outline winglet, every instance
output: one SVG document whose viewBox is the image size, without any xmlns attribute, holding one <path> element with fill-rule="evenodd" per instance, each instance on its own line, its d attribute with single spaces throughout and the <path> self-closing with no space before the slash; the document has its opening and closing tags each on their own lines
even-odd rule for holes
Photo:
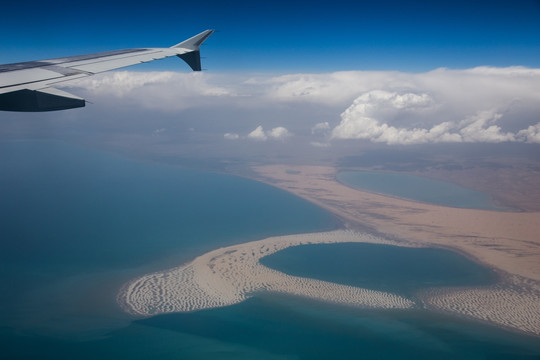
<svg viewBox="0 0 540 360">
<path fill-rule="evenodd" d="M 207 30 L 186 40 L 171 47 L 171 48 L 176 49 L 183 50 L 184 52 L 178 54 L 177 56 L 182 59 L 195 71 L 201 71 L 200 46 L 215 30 Z"/>
</svg>

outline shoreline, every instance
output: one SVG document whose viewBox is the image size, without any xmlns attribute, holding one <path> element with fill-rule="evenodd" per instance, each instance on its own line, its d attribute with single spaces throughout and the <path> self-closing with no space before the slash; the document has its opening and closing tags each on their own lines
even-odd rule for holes
<svg viewBox="0 0 540 360">
<path fill-rule="evenodd" d="M 302 198 L 326 210 L 339 218 L 347 229 L 366 231 L 407 244 L 415 244 L 453 250 L 462 254 L 484 265 L 509 274 L 516 274 L 540 282 L 540 237 L 540 212 L 511 212 L 447 207 L 368 192 L 345 186 L 335 179 L 335 169 L 330 167 L 316 166 L 294 166 L 269 165 L 253 167 L 257 174 L 253 179 L 284 190 Z M 287 172 L 294 168 L 295 174 Z"/>
<path fill-rule="evenodd" d="M 339 304 L 354 305 L 365 308 L 397 309 L 414 307 L 414 302 L 399 295 L 381 291 L 366 289 L 319 280 L 292 276 L 269 268 L 260 264 L 259 259 L 288 247 L 309 244 L 352 242 L 364 242 L 396 245 L 394 242 L 368 234 L 362 234 L 347 230 L 337 230 L 332 232 L 279 236 L 217 249 L 197 257 L 192 261 L 171 269 L 146 275 L 133 280 L 125 285 L 118 295 L 118 302 L 125 311 L 137 316 L 149 316 L 173 312 L 186 312 L 225 306 L 241 302 L 256 293 L 265 292 L 288 294 Z"/>
<path fill-rule="evenodd" d="M 371 232 L 393 240 L 401 245 L 440 248 L 456 252 L 493 270 L 499 279 L 487 294 L 482 289 L 446 289 L 444 295 L 446 302 L 452 295 L 454 303 L 464 302 L 469 304 L 467 309 L 451 309 L 451 304 L 443 304 L 441 291 L 424 302 L 433 310 L 461 316 L 530 335 L 540 336 L 540 318 L 534 316 L 530 325 L 536 330 L 528 331 L 518 326 L 509 326 L 493 319 L 500 312 L 514 313 L 518 317 L 522 315 L 512 304 L 521 301 L 520 307 L 533 306 L 540 303 L 540 237 L 540 212 L 487 210 L 459 208 L 430 204 L 389 195 L 369 192 L 346 186 L 337 180 L 335 168 L 319 166 L 300 166 L 269 165 L 252 167 L 257 175 L 253 179 L 289 192 L 325 209 L 342 220 L 348 229 L 367 229 Z M 491 301 L 477 302 L 480 298 L 497 294 L 501 295 L 496 304 Z M 500 307 L 493 314 L 484 314 L 482 308 L 496 306 Z M 527 300 L 516 300 L 525 293 Z M 536 313 L 540 312 L 540 305 L 536 305 Z"/>
<path fill-rule="evenodd" d="M 495 199 L 490 198 L 490 205 L 495 208 L 490 209 L 486 209 L 471 207 L 463 207 L 448 205 L 434 203 L 418 200 L 388 193 L 380 192 L 361 188 L 350 185 L 348 185 L 344 182 L 339 180 L 337 176 L 340 171 L 336 171 L 334 178 L 334 181 L 339 184 L 348 188 L 375 195 L 408 202 L 421 204 L 425 204 L 455 209 L 465 209 L 489 211 L 502 212 L 504 213 L 509 212 L 514 212 L 519 213 L 526 212 L 525 210 L 502 205 L 496 203 Z M 430 178 L 426 179 L 443 182 L 462 187 L 461 186 L 450 182 L 438 179 Z M 394 172 L 383 172 L 386 174 L 397 174 Z M 370 171 L 364 170 L 367 172 L 384 173 L 377 171 Z M 410 175 L 413 176 L 421 177 L 417 175 Z M 363 170 L 357 170 L 360 171 L 365 171 Z"/>
<path fill-rule="evenodd" d="M 175 268 L 146 275 L 124 285 L 117 297 L 118 302 L 125 311 L 135 316 L 149 316 L 173 312 L 186 312 L 230 305 L 244 300 L 256 293 L 265 292 L 290 295 L 337 304 L 374 309 L 403 309 L 420 308 L 470 319 L 532 336 L 540 336 L 540 260 L 540 241 L 534 238 L 537 226 L 540 231 L 540 223 L 531 222 L 529 218 L 540 219 L 540 213 L 513 212 L 452 208 L 370 193 L 347 187 L 336 180 L 334 168 L 305 166 L 293 167 L 272 165 L 253 168 L 258 175 L 253 179 L 284 190 L 311 202 L 335 215 L 347 230 L 313 234 L 302 234 L 274 237 L 213 250 Z M 265 267 L 258 262 L 259 258 L 287 247 L 311 243 L 351 242 L 355 241 L 381 243 L 410 247 L 436 247 L 456 252 L 495 271 L 498 279 L 497 284 L 479 287 L 427 289 L 418 294 L 419 304 L 395 294 L 379 292 L 311 279 L 294 277 Z M 497 233 L 500 228 L 492 229 L 484 223 L 504 218 L 502 226 L 517 220 L 518 225 L 524 223 L 530 225 L 514 239 L 503 236 L 512 231 Z M 454 227 L 463 219 L 470 219 L 471 213 L 476 221 L 466 223 L 462 229 Z M 528 254 L 529 246 L 538 251 Z M 444 224 L 447 217 L 450 224 Z"/>
<path fill-rule="evenodd" d="M 388 310 L 392 309 L 405 310 L 418 309 L 443 313 L 470 319 L 529 335 L 540 337 L 540 304 L 537 300 L 540 294 L 540 288 L 536 288 L 520 277 L 515 277 L 512 282 L 502 280 L 487 286 L 426 288 L 408 297 L 390 292 L 373 290 L 308 278 L 289 275 L 262 265 L 259 259 L 289 247 L 311 244 L 332 244 L 358 242 L 410 247 L 423 247 L 350 230 L 337 230 L 329 232 L 281 236 L 224 247 L 211 251 L 175 268 L 148 274 L 126 283 L 118 294 L 117 300 L 124 311 L 136 317 L 144 317 L 177 312 L 189 312 L 226 306 L 239 303 L 257 294 L 266 293 L 293 296 L 339 305 L 368 309 Z"/>
</svg>

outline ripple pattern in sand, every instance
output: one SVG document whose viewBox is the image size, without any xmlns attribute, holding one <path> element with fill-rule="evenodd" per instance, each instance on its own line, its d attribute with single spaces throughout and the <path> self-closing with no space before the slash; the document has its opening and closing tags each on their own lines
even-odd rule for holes
<svg viewBox="0 0 540 360">
<path fill-rule="evenodd" d="M 440 289 L 427 292 L 424 300 L 426 305 L 431 308 L 457 314 L 479 320 L 518 330 L 535 335 L 540 335 L 540 288 L 536 282 L 517 276 L 510 276 L 503 283 L 493 286 L 481 288 Z"/>
<path fill-rule="evenodd" d="M 502 282 L 493 286 L 476 288 L 472 287 L 460 288 L 428 289 L 418 294 L 419 304 L 396 294 L 360 288 L 313 279 L 292 276 L 260 265 L 259 259 L 288 247 L 309 244 L 321 244 L 351 242 L 365 242 L 405 246 L 395 242 L 368 234 L 357 233 L 352 231 L 341 230 L 333 232 L 276 237 L 232 246 L 215 250 L 198 257 L 191 262 L 169 270 L 149 274 L 131 281 L 123 287 L 118 296 L 118 301 L 127 312 L 137 316 L 149 316 L 166 313 L 185 312 L 226 306 L 238 303 L 262 291 L 295 295 L 327 302 L 376 309 L 404 309 L 423 306 L 427 308 L 455 314 L 540 336 L 540 284 L 536 281 L 516 275 L 504 277 Z"/>
<path fill-rule="evenodd" d="M 288 275 L 261 265 L 258 259 L 291 246 L 319 243 L 361 242 L 396 244 L 384 239 L 367 234 L 361 234 L 350 231 L 335 231 L 327 233 L 307 234 L 275 237 L 214 250 L 199 257 L 189 263 L 176 268 L 143 276 L 125 285 L 119 295 L 119 301 L 125 310 L 135 315 L 145 316 L 175 312 L 184 312 L 219 307 L 238 303 L 250 297 L 255 293 L 264 291 L 291 294 L 333 303 L 353 305 L 367 308 L 400 309 L 413 307 L 414 303 L 410 300 L 395 294 Z"/>
</svg>

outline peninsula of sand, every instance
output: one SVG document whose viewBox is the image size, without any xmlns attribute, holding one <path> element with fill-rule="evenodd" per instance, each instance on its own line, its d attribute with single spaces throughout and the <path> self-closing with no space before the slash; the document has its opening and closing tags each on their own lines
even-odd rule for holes
<svg viewBox="0 0 540 360">
<path fill-rule="evenodd" d="M 257 168 L 258 179 L 296 194 L 334 213 L 344 221 L 349 229 L 323 233 L 282 236 L 221 248 L 202 255 L 190 262 L 175 268 L 143 276 L 125 284 L 118 296 L 118 301 L 127 312 L 137 316 L 149 316 L 166 313 L 192 311 L 231 305 L 263 292 L 288 294 L 333 303 L 372 309 L 400 309 L 421 308 L 445 312 L 540 336 L 540 213 L 521 213 L 449 208 L 373 194 L 347 187 L 335 181 L 335 169 L 325 167 L 308 167 L 266 166 Z M 397 294 L 293 276 L 263 266 L 259 261 L 263 257 L 289 247 L 325 243 L 363 242 L 413 247 L 439 247 L 452 249 L 495 269 L 501 277 L 499 283 L 489 286 L 427 289 L 415 295 L 414 299 Z M 367 228 L 382 236 L 377 236 L 358 230 Z"/>
<path fill-rule="evenodd" d="M 261 265 L 259 259 L 288 247 L 306 244 L 323 244 L 347 242 L 391 243 L 379 237 L 342 230 L 327 233 L 305 234 L 269 238 L 218 249 L 198 257 L 191 262 L 176 268 L 161 272 L 150 274 L 134 280 L 124 286 L 119 296 L 119 300 L 125 310 L 133 314 L 146 316 L 172 312 L 183 312 L 224 306 L 238 303 L 256 294 L 264 291 L 289 294 L 341 304 L 355 305 L 367 308 L 398 309 L 414 307 L 414 302 L 395 294 L 288 275 Z"/>
</svg>

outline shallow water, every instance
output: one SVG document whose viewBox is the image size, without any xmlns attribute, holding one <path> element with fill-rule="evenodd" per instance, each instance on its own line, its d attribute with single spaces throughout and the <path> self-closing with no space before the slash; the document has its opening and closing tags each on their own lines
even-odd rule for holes
<svg viewBox="0 0 540 360">
<path fill-rule="evenodd" d="M 337 177 L 338 181 L 348 186 L 373 192 L 382 193 L 418 201 L 453 207 L 468 208 L 490 210 L 508 210 L 508 209 L 496 206 L 489 195 L 450 183 L 413 175 L 390 173 L 383 173 L 360 171 L 345 171 L 338 173 Z"/>
</svg>

